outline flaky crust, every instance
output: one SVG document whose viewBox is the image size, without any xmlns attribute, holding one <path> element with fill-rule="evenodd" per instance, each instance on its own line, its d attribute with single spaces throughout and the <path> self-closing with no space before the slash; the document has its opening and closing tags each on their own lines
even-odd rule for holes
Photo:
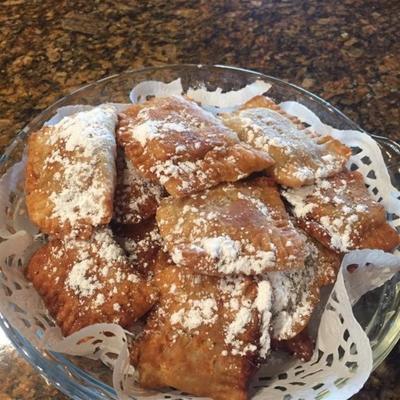
<svg viewBox="0 0 400 400">
<path fill-rule="evenodd" d="M 396 230 L 389 225 L 386 219 L 386 214 L 383 205 L 374 201 L 365 186 L 362 175 L 358 172 L 344 171 L 308 189 L 289 190 L 282 193 L 293 206 L 293 213 L 297 218 L 301 227 L 310 235 L 326 246 L 336 251 L 344 252 L 356 249 L 370 248 L 391 251 L 400 244 L 400 237 Z"/>
<path fill-rule="evenodd" d="M 228 306 L 235 301 L 242 305 L 245 301 L 254 302 L 257 296 L 257 285 L 251 278 L 244 278 L 239 288 L 234 295 L 221 289 L 221 279 L 213 277 L 193 275 L 182 272 L 182 269 L 171 265 L 164 256 L 159 265 L 155 281 L 160 291 L 160 302 L 148 319 L 144 335 L 135 346 L 132 356 L 139 373 L 139 384 L 146 388 L 158 388 L 170 386 L 195 395 L 211 397 L 216 400 L 247 400 L 246 387 L 256 368 L 258 342 L 261 332 L 260 317 L 255 309 L 249 313 L 250 319 L 235 339 L 239 347 L 226 343 L 228 327 L 238 313 Z M 216 307 L 212 309 L 212 316 L 205 312 L 202 316 L 209 319 L 190 329 L 190 324 L 198 322 L 196 318 L 190 321 L 190 316 L 197 315 L 196 309 L 189 309 L 196 302 L 205 300 L 214 302 Z M 181 314 L 184 316 L 178 322 L 173 319 Z M 189 320 L 189 327 L 184 323 L 186 316 Z"/>
<path fill-rule="evenodd" d="M 271 284 L 273 295 L 272 320 L 272 337 L 275 341 L 290 340 L 297 336 L 308 324 L 316 306 L 320 301 L 320 289 L 325 286 L 332 284 L 336 281 L 336 277 L 341 264 L 342 256 L 325 247 L 313 239 L 304 235 L 306 239 L 306 246 L 308 253 L 304 268 L 291 272 L 276 272 L 268 273 L 267 276 Z"/>
<path fill-rule="evenodd" d="M 110 232 L 106 230 L 101 232 L 95 232 L 91 241 L 74 240 L 70 241 L 52 240 L 36 251 L 30 260 L 26 271 L 26 275 L 43 299 L 47 308 L 60 327 L 65 337 L 84 327 L 100 322 L 116 323 L 126 328 L 148 311 L 156 300 L 156 289 L 144 281 L 128 263 L 122 252 L 112 240 Z M 74 278 L 75 273 L 80 275 Z"/>
<path fill-rule="evenodd" d="M 58 124 L 52 127 L 44 127 L 28 137 L 28 153 L 25 180 L 26 204 L 30 219 L 39 227 L 42 232 L 61 238 L 71 232 L 83 238 L 88 238 L 93 231 L 93 227 L 109 223 L 112 216 L 114 191 L 116 175 L 115 168 L 115 132 L 116 116 L 115 111 L 99 107 L 88 112 L 81 113 L 65 118 Z M 96 123 L 102 123 L 100 128 Z"/>
<path fill-rule="evenodd" d="M 341 171 L 351 154 L 350 149 L 340 142 L 329 135 L 320 136 L 310 129 L 306 129 L 298 119 L 290 116 L 269 98 L 262 96 L 256 96 L 243 105 L 237 113 L 223 114 L 222 118 L 225 124 L 238 133 L 240 139 L 256 148 L 266 151 L 276 162 L 271 171 L 277 183 L 290 187 L 298 187 L 311 184 L 318 178 L 322 178 L 333 175 Z"/>
<path fill-rule="evenodd" d="M 123 150 L 119 148 L 117 154 L 117 184 L 114 199 L 114 214 L 113 219 L 116 223 L 125 224 L 137 224 L 155 215 L 158 206 L 161 198 L 164 194 L 164 188 L 156 182 L 152 182 L 142 176 L 129 160 L 126 160 Z"/>
<path fill-rule="evenodd" d="M 136 167 L 149 179 L 160 182 L 173 197 L 182 197 L 216 185 L 221 182 L 228 182 L 235 181 L 248 175 L 253 172 L 267 169 L 274 163 L 265 152 L 254 149 L 246 144 L 240 142 L 236 134 L 224 125 L 216 118 L 199 107 L 196 103 L 177 96 L 165 98 L 156 98 L 142 104 L 135 104 L 120 114 L 119 127 L 117 133 L 118 141 L 125 151 L 127 156 Z"/>
<path fill-rule="evenodd" d="M 260 274 L 269 271 L 303 268 L 306 253 L 304 239 L 293 226 L 287 214 L 275 184 L 268 178 L 261 177 L 231 184 L 225 184 L 189 198 L 179 199 L 167 198 L 162 201 L 156 216 L 161 234 L 168 249 L 175 262 L 192 270 L 193 272 L 219 276 L 238 273 L 249 274 Z"/>
</svg>

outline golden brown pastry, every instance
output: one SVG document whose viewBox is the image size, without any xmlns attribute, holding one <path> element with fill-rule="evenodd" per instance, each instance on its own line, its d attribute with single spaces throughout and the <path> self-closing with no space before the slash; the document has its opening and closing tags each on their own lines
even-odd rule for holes
<svg viewBox="0 0 400 400">
<path fill-rule="evenodd" d="M 223 125 L 221 121 L 201 108 L 195 103 L 179 96 L 155 98 L 145 103 L 133 105 L 121 114 L 117 134 L 119 143 L 124 149 L 127 157 L 132 163 L 148 179 L 161 183 L 172 196 L 181 197 L 216 185 L 221 182 L 232 182 L 247 176 L 252 172 L 264 170 L 270 167 L 273 163 L 270 157 L 265 152 L 257 150 L 246 144 L 240 142 L 236 134 L 228 128 Z"/>
<path fill-rule="evenodd" d="M 351 250 L 368 248 L 373 249 L 381 249 L 387 251 L 391 251 L 399 245 L 399 234 L 387 223 L 385 210 L 383 205 L 373 200 L 365 186 L 362 175 L 358 172 L 345 171 L 328 179 L 319 181 L 316 185 L 304 188 L 287 190 L 282 192 L 283 195 L 292 206 L 294 215 L 303 229 L 309 234 L 326 246 L 338 252 L 347 252 Z"/>
<path fill-rule="evenodd" d="M 241 107 L 239 111 L 221 116 L 226 125 L 238 133 L 240 139 L 258 149 L 266 151 L 276 162 L 271 172 L 278 183 L 289 187 L 298 187 L 311 184 L 317 179 L 333 175 L 341 171 L 351 154 L 350 149 L 340 142 L 330 136 L 320 136 L 309 128 L 305 128 L 299 120 L 286 114 L 281 108 L 270 99 L 263 96 L 256 96 Z"/>
<path fill-rule="evenodd" d="M 162 246 L 162 242 L 154 216 L 140 223 L 127 225 L 123 224 L 113 225 L 113 230 L 116 236 L 117 241 L 125 251 L 127 253 L 130 264 L 145 277 L 150 278 L 152 277 L 157 256 Z"/>
<path fill-rule="evenodd" d="M 320 288 L 335 282 L 337 273 L 340 267 L 342 257 L 338 254 L 323 246 L 311 238 L 307 238 L 306 246 L 308 253 L 304 268 L 296 271 L 280 272 L 271 272 L 267 274 L 267 279 L 270 281 L 273 293 L 272 311 L 271 334 L 274 340 L 288 340 L 292 339 L 302 331 L 308 324 L 312 314 L 320 299 Z"/>
<path fill-rule="evenodd" d="M 122 149 L 118 149 L 117 160 L 117 185 L 114 198 L 114 215 L 113 219 L 118 223 L 125 224 L 137 224 L 155 215 L 161 197 L 164 191 L 162 186 L 141 176 L 138 171 L 129 160 L 126 160 Z"/>
<path fill-rule="evenodd" d="M 270 288 L 267 281 L 257 282 L 250 278 L 239 278 L 231 279 L 187 274 L 181 268 L 170 265 L 164 257 L 162 268 L 158 268 L 155 281 L 160 291 L 160 300 L 148 319 L 143 337 L 137 342 L 132 355 L 132 359 L 139 373 L 139 383 L 142 387 L 155 389 L 170 386 L 193 395 L 211 397 L 215 400 L 247 400 L 246 387 L 255 370 L 260 353 L 264 358 L 269 350 L 270 342 L 268 330 L 270 314 L 269 310 L 271 298 Z"/>
<path fill-rule="evenodd" d="M 154 288 L 143 280 L 140 276 L 128 263 L 123 251 L 113 240 L 111 232 L 107 229 L 95 230 L 91 240 L 68 239 L 51 241 L 38 250 L 32 257 L 27 267 L 26 275 L 43 299 L 50 313 L 55 319 L 65 336 L 69 335 L 82 328 L 97 323 L 116 323 L 124 327 L 128 327 L 150 309 L 156 300 L 156 292 Z"/>
<path fill-rule="evenodd" d="M 292 355 L 298 359 L 304 362 L 310 361 L 314 352 L 315 344 L 309 335 L 306 328 L 291 339 L 279 341 L 275 340 L 271 340 L 271 347 L 275 350 L 281 350 L 286 352 Z"/>
<path fill-rule="evenodd" d="M 184 199 L 166 198 L 162 200 L 156 216 L 161 235 L 172 258 L 176 264 L 189 268 L 194 272 L 220 276 L 239 273 L 249 275 L 260 274 L 268 271 L 303 268 L 306 252 L 304 239 L 293 226 L 289 219 L 276 186 L 270 178 L 260 177 L 230 184 L 224 184 Z"/>
<path fill-rule="evenodd" d="M 65 118 L 57 124 L 51 127 L 44 127 L 28 137 L 28 156 L 25 181 L 26 203 L 30 219 L 45 233 L 60 237 L 72 232 L 76 235 L 87 238 L 91 234 L 93 227 L 109 223 L 112 217 L 115 182 L 115 128 L 117 121 L 117 115 L 114 109 L 106 106 L 100 106 L 88 111 L 80 112 Z"/>
</svg>

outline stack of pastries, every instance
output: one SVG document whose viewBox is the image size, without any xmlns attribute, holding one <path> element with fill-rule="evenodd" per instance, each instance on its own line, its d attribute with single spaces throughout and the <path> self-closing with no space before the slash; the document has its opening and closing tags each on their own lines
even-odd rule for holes
<svg viewBox="0 0 400 400">
<path fill-rule="evenodd" d="M 267 362 L 272 348 L 284 349 L 304 359 L 310 356 L 311 342 L 306 333 L 311 314 L 319 301 L 320 287 L 334 283 L 344 253 L 354 249 L 370 248 L 391 251 L 399 245 L 399 234 L 387 223 L 384 207 L 371 198 L 359 173 L 348 171 L 345 166 L 351 154 L 351 150 L 331 136 L 321 136 L 286 113 L 269 98 L 258 95 L 233 112 L 214 116 L 186 97 L 174 96 L 156 98 L 130 106 L 118 114 L 113 107 L 104 105 L 66 117 L 54 126 L 46 126 L 29 136 L 25 186 L 27 207 L 30 218 L 48 238 L 48 242 L 33 255 L 26 269 L 27 278 L 32 282 L 65 336 L 89 325 L 102 322 L 115 323 L 129 330 L 143 325 L 131 347 L 131 360 L 138 372 L 138 384 L 146 388 L 172 387 L 188 393 L 220 400 L 246 400 L 249 381 L 261 363 Z"/>
</svg>

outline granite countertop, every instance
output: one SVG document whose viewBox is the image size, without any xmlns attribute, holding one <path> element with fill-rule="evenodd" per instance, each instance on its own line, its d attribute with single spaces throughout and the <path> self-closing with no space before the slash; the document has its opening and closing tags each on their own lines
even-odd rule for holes
<svg viewBox="0 0 400 400">
<path fill-rule="evenodd" d="M 336 1 L 304 0 L 255 0 L 205 1 L 179 0 L 166 2 L 157 0 L 144 1 L 98 0 L 53 1 L 49 0 L 2 0 L 0 15 L 0 153 L 29 120 L 56 100 L 85 84 L 128 69 L 171 63 L 227 64 L 253 69 L 288 80 L 309 90 L 331 102 L 366 130 L 396 140 L 400 140 L 400 31 L 398 27 L 400 4 L 399 0 L 348 0 Z M 7 343 L 5 339 L 0 340 L 0 399 L 66 399 L 57 390 L 47 385 L 40 377 Z M 391 400 L 400 399 L 400 348 L 398 345 L 371 377 L 363 390 L 354 398 L 358 400 L 376 399 Z"/>
</svg>

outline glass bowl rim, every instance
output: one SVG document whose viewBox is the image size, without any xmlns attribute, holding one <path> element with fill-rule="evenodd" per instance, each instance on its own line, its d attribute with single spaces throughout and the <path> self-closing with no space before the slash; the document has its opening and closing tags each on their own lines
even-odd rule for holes
<svg viewBox="0 0 400 400">
<path fill-rule="evenodd" d="M 99 84 L 119 78 L 124 75 L 145 73 L 155 71 L 168 70 L 184 68 L 208 68 L 220 70 L 228 70 L 235 71 L 261 77 L 285 86 L 288 86 L 299 93 L 308 97 L 323 105 L 328 109 L 340 116 L 344 120 L 355 129 L 366 133 L 373 138 L 377 138 L 397 147 L 400 144 L 393 140 L 383 136 L 368 133 L 361 127 L 341 111 L 328 102 L 317 95 L 295 84 L 279 78 L 253 70 L 243 68 L 234 66 L 217 64 L 199 64 L 184 63 L 180 64 L 167 64 L 160 66 L 154 66 L 135 69 L 129 69 L 117 74 L 113 74 L 86 84 L 72 91 L 66 95 L 60 98 L 41 111 L 26 124 L 13 138 L 8 144 L 0 156 L 0 166 L 11 150 L 8 149 L 28 130 L 30 126 L 35 124 L 40 118 L 44 114 L 69 98 L 89 88 L 94 87 Z"/>
</svg>

